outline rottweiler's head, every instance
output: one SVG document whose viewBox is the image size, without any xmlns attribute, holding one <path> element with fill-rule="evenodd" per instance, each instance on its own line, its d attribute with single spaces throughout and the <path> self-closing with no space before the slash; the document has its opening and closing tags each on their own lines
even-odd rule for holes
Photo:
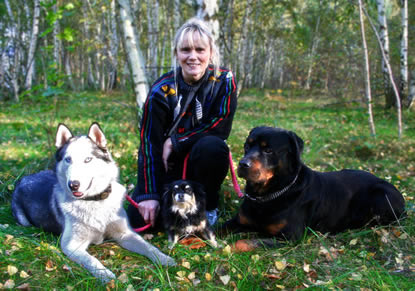
<svg viewBox="0 0 415 291">
<path fill-rule="evenodd" d="M 266 188 L 272 180 L 278 180 L 282 183 L 296 175 L 301 164 L 300 158 L 303 148 L 303 140 L 293 132 L 278 128 L 268 127 L 257 127 L 252 129 L 245 143 L 244 148 L 245 153 L 238 166 L 238 175 L 249 183 L 257 186 L 261 188 Z"/>
<path fill-rule="evenodd" d="M 200 184 L 192 181 L 184 180 L 177 180 L 170 184 L 165 187 L 165 192 L 164 194 L 166 206 L 169 207 L 172 212 L 177 213 L 183 216 L 190 213 L 196 213 L 200 210 L 198 206 L 204 197 L 204 193 L 203 186 Z"/>
</svg>

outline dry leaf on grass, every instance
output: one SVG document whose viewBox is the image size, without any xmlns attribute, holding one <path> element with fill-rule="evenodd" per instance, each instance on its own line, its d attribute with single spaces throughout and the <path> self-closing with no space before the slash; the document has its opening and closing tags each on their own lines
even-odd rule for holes
<svg viewBox="0 0 415 291">
<path fill-rule="evenodd" d="M 200 238 L 194 237 L 187 237 L 183 239 L 182 238 L 179 243 L 186 246 L 190 249 L 197 249 L 202 248 L 206 246 L 206 243 L 201 240 Z"/>
</svg>

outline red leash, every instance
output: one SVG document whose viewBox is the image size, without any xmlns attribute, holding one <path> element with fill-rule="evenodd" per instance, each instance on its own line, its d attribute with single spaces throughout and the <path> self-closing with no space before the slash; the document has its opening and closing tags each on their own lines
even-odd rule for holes
<svg viewBox="0 0 415 291">
<path fill-rule="evenodd" d="M 139 228 L 134 228 L 133 230 L 136 232 L 140 232 L 144 231 L 152 226 L 150 225 L 152 224 L 148 224 L 144 226 Z M 128 195 L 126 195 L 126 200 L 136 208 L 138 209 L 138 204 Z"/>
<path fill-rule="evenodd" d="M 229 149 L 229 164 L 231 173 L 232 181 L 234 188 L 234 189 L 237 194 L 239 198 L 242 198 L 244 195 L 241 190 L 239 184 L 238 184 L 235 172 L 234 167 L 231 151 Z M 186 178 L 186 174 L 188 161 L 190 153 L 189 153 L 185 156 L 183 168 L 182 179 L 185 180 Z M 132 229 L 136 232 L 141 232 L 151 227 L 151 223 L 139 228 Z M 136 208 L 138 209 L 138 204 L 128 195 L 126 195 L 126 200 L 130 203 Z"/>
<path fill-rule="evenodd" d="M 232 181 L 234 188 L 234 189 L 237 194 L 239 198 L 242 198 L 244 195 L 241 190 L 237 180 L 234 168 L 232 156 L 230 149 L 229 152 L 229 164 L 231 173 Z M 188 161 L 190 153 L 188 153 L 185 158 L 184 160 L 184 164 L 182 178 L 184 181 L 186 178 L 186 174 Z"/>
<path fill-rule="evenodd" d="M 229 161 L 231 174 L 233 186 L 234 186 L 234 189 L 237 194 L 239 198 L 242 198 L 244 195 L 241 190 L 239 185 L 237 181 L 235 172 L 233 162 L 231 151 L 229 149 Z"/>
</svg>

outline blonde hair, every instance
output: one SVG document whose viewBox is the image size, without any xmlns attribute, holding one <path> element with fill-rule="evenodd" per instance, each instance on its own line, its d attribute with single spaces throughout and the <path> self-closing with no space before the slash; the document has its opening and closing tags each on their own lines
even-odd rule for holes
<svg viewBox="0 0 415 291">
<path fill-rule="evenodd" d="M 205 22 L 197 18 L 191 18 L 180 27 L 177 32 L 174 39 L 173 49 L 174 63 L 174 67 L 177 67 L 176 63 L 177 55 L 177 51 L 180 47 L 186 34 L 189 34 L 189 42 L 193 45 L 193 34 L 197 32 L 202 40 L 207 40 L 211 50 L 211 57 L 209 63 L 213 65 L 216 75 L 219 69 L 220 63 L 220 57 L 218 49 L 215 43 L 215 40 L 210 28 Z"/>
</svg>

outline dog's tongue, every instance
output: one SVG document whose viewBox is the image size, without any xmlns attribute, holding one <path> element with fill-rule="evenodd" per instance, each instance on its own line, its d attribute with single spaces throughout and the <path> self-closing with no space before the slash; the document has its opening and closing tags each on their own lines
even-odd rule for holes
<svg viewBox="0 0 415 291">
<path fill-rule="evenodd" d="M 80 197 L 84 194 L 82 192 L 72 192 L 75 197 Z"/>
</svg>

